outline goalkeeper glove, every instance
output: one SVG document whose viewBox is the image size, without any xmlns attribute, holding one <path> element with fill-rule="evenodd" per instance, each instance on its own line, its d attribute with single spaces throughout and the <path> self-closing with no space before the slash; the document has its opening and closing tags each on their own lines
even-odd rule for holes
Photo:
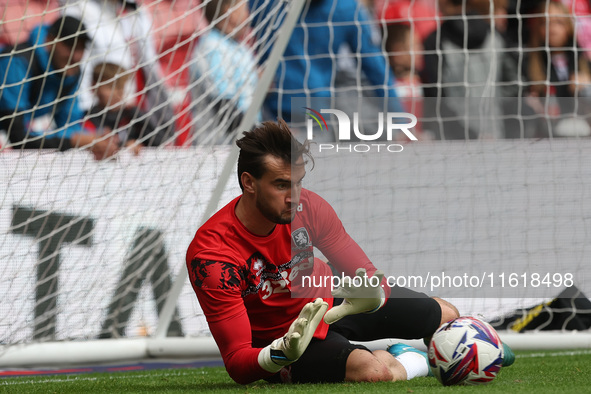
<svg viewBox="0 0 591 394">
<path fill-rule="evenodd" d="M 277 372 L 283 367 L 297 361 L 306 349 L 312 338 L 317 327 L 320 323 L 324 314 L 328 308 L 328 304 L 319 297 L 312 302 L 307 303 L 303 308 L 298 317 L 291 325 L 287 333 L 281 338 L 276 339 L 268 346 L 264 348 L 259 352 L 258 359 L 259 365 L 265 370 L 273 373 Z"/>
<path fill-rule="evenodd" d="M 343 302 L 339 305 L 332 308 L 325 314 L 324 321 L 328 324 L 334 323 L 346 316 L 361 313 L 371 313 L 377 311 L 385 302 L 385 294 L 381 284 L 384 274 L 379 270 L 375 272 L 372 278 L 375 277 L 379 280 L 370 280 L 367 276 L 365 268 L 360 268 L 356 270 L 356 277 L 361 278 L 361 282 L 356 285 L 350 277 L 345 277 L 341 286 L 331 291 L 334 298 L 343 298 Z"/>
</svg>

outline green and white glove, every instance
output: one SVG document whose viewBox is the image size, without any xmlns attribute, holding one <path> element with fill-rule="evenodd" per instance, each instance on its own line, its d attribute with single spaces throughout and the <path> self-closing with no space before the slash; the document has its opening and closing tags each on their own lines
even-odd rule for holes
<svg viewBox="0 0 591 394">
<path fill-rule="evenodd" d="M 297 319 L 291 325 L 287 333 L 282 337 L 275 340 L 268 346 L 264 348 L 259 352 L 258 359 L 259 365 L 267 371 L 273 373 L 278 372 L 281 368 L 298 360 L 300 356 L 304 353 L 324 315 L 328 308 L 328 304 L 319 297 L 312 302 L 307 303 L 302 309 Z"/>
<path fill-rule="evenodd" d="M 349 277 L 345 277 L 341 286 L 331 291 L 334 298 L 343 298 L 343 302 L 339 305 L 333 307 L 324 315 L 324 321 L 328 324 L 334 323 L 346 316 L 361 313 L 371 313 L 377 311 L 385 302 L 385 294 L 381 284 L 384 274 L 377 269 L 372 278 L 367 277 L 366 269 L 362 268 L 356 269 L 356 277 L 360 278 L 356 280 Z"/>
</svg>

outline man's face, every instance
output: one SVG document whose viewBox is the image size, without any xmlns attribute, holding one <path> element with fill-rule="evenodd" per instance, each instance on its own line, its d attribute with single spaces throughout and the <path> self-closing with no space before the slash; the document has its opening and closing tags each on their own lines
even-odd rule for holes
<svg viewBox="0 0 591 394">
<path fill-rule="evenodd" d="M 266 167 L 266 173 L 259 179 L 254 181 L 256 207 L 266 219 L 277 224 L 286 224 L 291 223 L 296 213 L 300 198 L 302 184 L 302 180 L 305 175 L 305 167 L 303 157 L 300 157 L 292 168 L 291 163 L 286 163 L 281 159 L 270 155 L 265 159 Z"/>
<path fill-rule="evenodd" d="M 117 83 L 113 82 L 114 83 L 107 83 L 99 84 L 96 89 L 96 96 L 99 104 L 103 107 L 109 107 L 111 111 L 117 110 L 124 104 L 125 88 L 122 84 Z"/>
<path fill-rule="evenodd" d="M 249 26 L 246 22 L 249 17 L 249 12 L 248 5 L 244 2 L 231 7 L 226 7 L 223 11 L 225 15 L 230 9 L 234 9 L 229 14 L 224 21 L 220 22 L 219 27 L 222 32 L 227 35 L 232 35 L 238 40 L 242 39 L 247 31 Z"/>
<path fill-rule="evenodd" d="M 61 70 L 65 75 L 70 76 L 75 75 L 80 73 L 80 63 L 84 54 L 85 48 L 85 44 L 83 40 L 75 42 L 77 43 L 72 47 L 61 41 L 55 42 L 53 46 L 53 50 L 51 62 L 56 70 Z"/>
<path fill-rule="evenodd" d="M 568 46 L 571 38 L 572 38 L 569 25 L 570 21 L 565 15 L 560 6 L 550 3 L 548 10 L 549 18 L 540 24 L 541 30 L 541 37 L 546 38 L 550 47 L 555 48 L 564 47 Z M 545 30 L 548 24 L 548 31 Z M 542 44 L 546 41 L 544 40 Z"/>
</svg>

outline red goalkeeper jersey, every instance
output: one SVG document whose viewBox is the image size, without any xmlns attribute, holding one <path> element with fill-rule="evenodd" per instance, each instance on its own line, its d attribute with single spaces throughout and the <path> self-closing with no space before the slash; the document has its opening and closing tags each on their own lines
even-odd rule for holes
<svg viewBox="0 0 591 394">
<path fill-rule="evenodd" d="M 246 383 L 267 377 L 271 374 L 259 367 L 257 358 L 261 348 L 284 335 L 305 304 L 320 295 L 332 306 L 333 301 L 330 297 L 330 281 L 327 288 L 319 288 L 319 281 L 332 276 L 331 268 L 324 262 L 313 257 L 313 247 L 318 248 L 338 270 L 349 276 L 354 276 L 356 268 L 365 267 L 370 277 L 376 270 L 366 255 L 347 233 L 332 207 L 318 195 L 302 188 L 300 203 L 293 223 L 284 225 L 278 224 L 269 236 L 257 236 L 248 231 L 235 215 L 235 208 L 240 197 L 236 198 L 210 218 L 197 232 L 188 249 L 186 259 L 190 280 L 220 351 L 229 374 L 237 382 Z M 324 339 L 329 326 L 322 322 L 315 333 L 315 338 Z M 311 280 L 302 282 L 303 277 L 316 278 L 315 282 Z"/>
</svg>

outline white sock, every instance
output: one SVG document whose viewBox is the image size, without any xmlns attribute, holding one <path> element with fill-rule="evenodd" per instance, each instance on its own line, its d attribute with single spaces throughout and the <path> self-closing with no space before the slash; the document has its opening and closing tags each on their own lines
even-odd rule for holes
<svg viewBox="0 0 591 394">
<path fill-rule="evenodd" d="M 414 352 L 405 352 L 394 358 L 399 361 L 406 371 L 407 375 L 407 381 L 416 377 L 424 377 L 428 376 L 429 371 L 429 367 L 425 358 L 421 355 Z"/>
</svg>

